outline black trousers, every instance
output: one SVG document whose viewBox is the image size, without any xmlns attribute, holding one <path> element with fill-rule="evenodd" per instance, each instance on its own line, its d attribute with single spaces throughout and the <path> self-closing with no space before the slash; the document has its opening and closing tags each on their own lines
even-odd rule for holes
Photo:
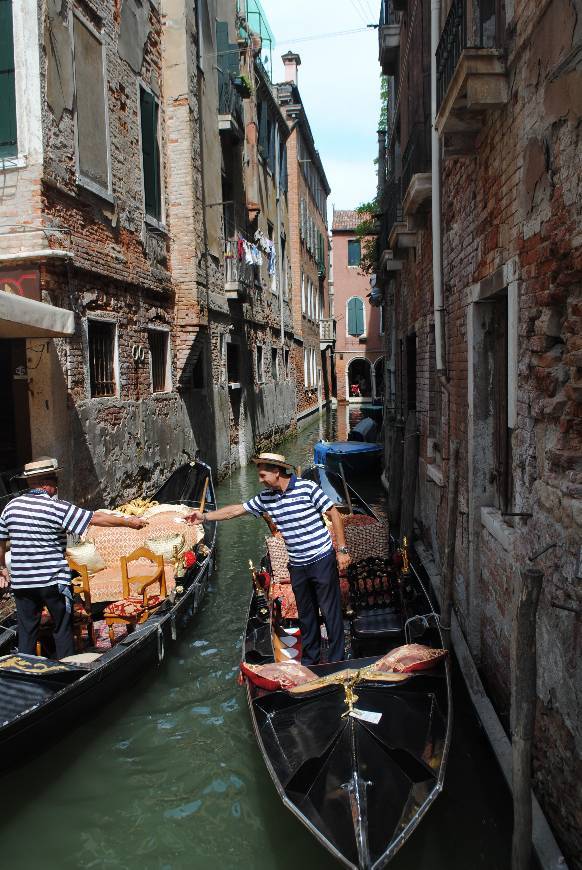
<svg viewBox="0 0 582 870">
<path fill-rule="evenodd" d="M 19 653 L 36 655 L 36 644 L 43 606 L 45 603 L 53 620 L 53 632 L 56 649 L 56 658 L 60 659 L 75 653 L 72 626 L 72 613 L 67 612 L 65 598 L 56 585 L 33 589 L 14 590 L 14 595 L 17 613 L 18 645 Z"/>
<path fill-rule="evenodd" d="M 328 555 L 315 562 L 305 565 L 289 565 L 291 583 L 297 604 L 302 644 L 302 664 L 307 666 L 319 663 L 321 651 L 321 640 L 319 614 L 321 610 L 328 634 L 329 650 L 329 662 L 341 661 L 344 657 L 344 634 L 338 571 L 335 550 Z"/>
</svg>

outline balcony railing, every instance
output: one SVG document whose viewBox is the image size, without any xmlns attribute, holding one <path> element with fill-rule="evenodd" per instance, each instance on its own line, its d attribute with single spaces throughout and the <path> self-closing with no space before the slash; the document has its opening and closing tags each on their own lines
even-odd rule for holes
<svg viewBox="0 0 582 870">
<path fill-rule="evenodd" d="M 238 259 L 238 239 L 226 239 L 224 260 L 225 268 L 225 289 L 227 294 L 235 294 L 239 297 L 243 296 L 250 289 L 254 286 L 255 278 L 255 267 L 245 262 L 244 258 L 241 260 Z"/>
<path fill-rule="evenodd" d="M 234 87 L 230 73 L 219 72 L 218 80 L 219 92 L 219 98 L 218 111 L 219 115 L 225 115 L 230 116 L 234 119 L 241 129 L 243 128 L 243 107 L 241 95 L 235 87 Z"/>
<path fill-rule="evenodd" d="M 400 13 L 395 11 L 394 7 L 393 0 L 382 0 L 380 13 L 379 26 L 395 25 L 400 23 Z"/>
<path fill-rule="evenodd" d="M 467 48 L 485 49 L 502 48 L 503 17 L 501 0 L 477 0 L 472 4 L 470 21 L 467 14 L 468 0 L 453 0 L 436 50 L 437 86 L 437 108 L 440 108 L 456 69 L 463 50 Z"/>
<path fill-rule="evenodd" d="M 429 122 L 414 124 L 402 157 L 402 185 L 401 189 L 403 198 L 405 197 L 414 174 L 431 172 L 431 128 Z"/>
<path fill-rule="evenodd" d="M 389 180 L 386 185 L 385 192 L 385 229 L 384 231 L 386 240 L 389 239 L 394 224 L 403 222 L 403 216 L 401 186 L 400 181 L 393 180 Z"/>
</svg>

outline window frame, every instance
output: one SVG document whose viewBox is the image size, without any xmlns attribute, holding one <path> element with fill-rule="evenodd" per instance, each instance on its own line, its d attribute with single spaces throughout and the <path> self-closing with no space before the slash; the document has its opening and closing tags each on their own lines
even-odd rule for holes
<svg viewBox="0 0 582 870">
<path fill-rule="evenodd" d="M 255 369 L 257 380 L 257 384 L 265 384 L 264 358 L 264 345 L 259 343 L 255 344 Z"/>
<path fill-rule="evenodd" d="M 347 239 L 347 268 L 359 268 L 361 263 L 361 240 L 358 238 Z M 350 244 L 357 243 L 359 252 L 358 259 L 358 263 L 350 263 Z"/>
<path fill-rule="evenodd" d="M 106 48 L 102 32 L 98 31 L 77 9 L 73 9 L 71 14 L 70 23 L 71 40 L 73 55 L 73 74 L 75 101 L 73 116 L 75 151 L 75 162 L 76 182 L 78 186 L 82 187 L 99 196 L 113 202 L 112 189 L 112 163 L 109 114 L 107 64 Z M 79 132 L 77 112 L 77 68 L 75 54 L 74 21 L 75 18 L 90 32 L 101 45 L 101 59 L 103 82 L 103 100 L 105 123 L 106 157 L 107 167 L 107 187 L 104 187 L 90 178 L 83 175 L 80 168 L 79 139 Z"/>
<path fill-rule="evenodd" d="M 119 324 L 116 318 L 109 316 L 100 316 L 98 312 L 87 313 L 84 331 L 84 343 L 86 354 L 86 393 L 89 399 L 94 400 L 115 399 L 121 396 L 120 364 L 119 355 Z M 91 386 L 90 338 L 89 333 L 89 329 L 90 323 L 108 324 L 113 327 L 114 331 L 113 340 L 113 371 L 115 379 L 116 390 L 113 394 L 105 396 L 100 396 L 92 395 Z"/>
<path fill-rule="evenodd" d="M 150 382 L 152 395 L 159 395 L 172 392 L 171 350 L 171 337 L 169 328 L 161 326 L 148 326 L 147 331 L 148 339 L 150 374 Z M 166 339 L 165 356 L 165 388 L 161 390 L 154 390 L 153 375 L 153 360 L 149 338 L 151 333 L 155 333 L 165 335 Z"/>
</svg>

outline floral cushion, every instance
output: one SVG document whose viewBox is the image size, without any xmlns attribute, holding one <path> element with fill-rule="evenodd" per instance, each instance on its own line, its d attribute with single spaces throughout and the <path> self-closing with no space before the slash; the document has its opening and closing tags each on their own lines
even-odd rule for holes
<svg viewBox="0 0 582 870">
<path fill-rule="evenodd" d="M 150 610 L 160 605 L 163 599 L 158 595 L 152 595 L 147 598 L 147 603 L 144 607 L 142 596 L 133 596 L 108 604 L 103 613 L 105 618 L 116 616 L 129 619 L 141 616 L 145 611 Z"/>
</svg>

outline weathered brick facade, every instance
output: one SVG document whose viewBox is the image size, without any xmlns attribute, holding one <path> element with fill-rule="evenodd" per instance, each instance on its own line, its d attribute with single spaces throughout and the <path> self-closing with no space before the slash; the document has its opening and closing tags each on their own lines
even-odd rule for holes
<svg viewBox="0 0 582 870">
<path fill-rule="evenodd" d="M 398 189 L 406 167 L 389 154 L 386 197 L 398 190 L 407 212 L 401 219 L 388 201 L 383 236 L 390 253 L 382 259 L 390 271 L 382 272 L 387 322 L 387 355 L 393 367 L 392 406 L 400 417 L 415 409 L 420 438 L 415 513 L 417 532 L 441 564 L 446 534 L 449 439 L 460 440 L 460 477 L 455 564 L 455 608 L 464 633 L 500 717 L 507 726 L 510 706 L 510 638 L 520 570 L 529 557 L 548 545 L 556 545 L 536 561 L 545 576 L 537 623 L 538 699 L 534 753 L 535 791 L 571 865 L 580 866 L 582 722 L 580 702 L 580 589 L 582 526 L 581 338 L 582 224 L 579 206 L 582 179 L 580 26 L 582 7 L 571 0 L 551 0 L 540 5 L 530 1 L 506 6 L 504 19 L 497 18 L 493 49 L 472 49 L 475 63 L 501 57 L 502 75 L 478 78 L 482 102 L 479 116 L 449 98 L 463 71 L 464 56 L 458 60 L 455 77 L 444 88 L 437 121 L 442 151 L 442 242 L 447 390 L 440 388 L 435 367 L 430 192 L 421 205 L 419 193 L 431 163 L 412 168 Z M 427 68 L 431 56 L 399 55 L 400 107 L 427 106 L 421 78 L 411 71 Z M 409 42 L 428 52 L 428 18 L 419 15 L 413 25 L 405 11 L 401 21 L 401 48 L 412 25 L 420 32 Z M 406 156 L 413 130 L 401 111 L 400 152 Z M 479 3 L 467 19 L 468 36 L 479 15 Z M 452 126 L 453 111 L 464 126 Z M 408 386 L 414 371 L 414 397 Z"/>
<path fill-rule="evenodd" d="M 75 313 L 75 335 L 42 342 L 17 338 L 1 366 L 13 366 L 27 353 L 29 394 L 17 400 L 26 417 L 26 439 L 13 438 L 0 462 L 6 470 L 38 454 L 56 455 L 68 471 L 62 480 L 65 493 L 89 504 L 108 504 L 155 487 L 175 467 L 198 450 L 220 475 L 248 459 L 257 447 L 271 446 L 295 426 L 298 413 L 319 408 L 317 392 L 304 390 L 302 363 L 296 358 L 304 324 L 295 335 L 291 304 L 300 294 L 291 266 L 292 250 L 302 244 L 290 229 L 285 151 L 290 128 L 260 60 L 260 38 L 237 16 L 235 0 L 190 4 L 182 0 L 108 0 L 27 0 L 13 5 L 18 139 L 13 157 L 3 160 L 3 186 L 0 198 L 0 265 L 6 275 L 37 275 L 43 301 Z M 98 389 L 92 381 L 95 352 L 108 355 L 107 384 Z M 240 255 L 239 240 L 262 248 L 262 265 L 248 266 Z M 306 341 L 319 352 L 318 323 L 310 324 Z M 163 334 L 154 363 L 151 330 Z M 106 332 L 107 351 L 91 336 L 100 329 Z"/>
</svg>

